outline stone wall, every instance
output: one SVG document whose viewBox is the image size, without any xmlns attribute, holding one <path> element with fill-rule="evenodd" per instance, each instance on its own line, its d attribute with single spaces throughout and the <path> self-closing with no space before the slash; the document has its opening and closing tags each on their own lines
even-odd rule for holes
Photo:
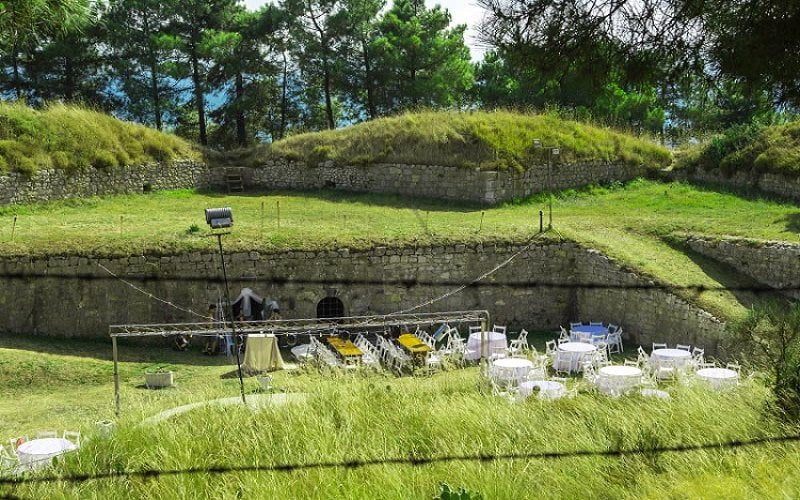
<svg viewBox="0 0 800 500">
<path fill-rule="evenodd" d="M 31 179 L 17 172 L 0 176 L 0 204 L 18 204 L 90 196 L 129 193 L 139 193 L 155 190 L 202 187 L 207 185 L 207 168 L 205 164 L 191 160 L 181 160 L 166 164 L 155 163 L 137 166 L 130 166 L 101 170 L 92 168 L 76 172 L 69 172 L 54 169 L 37 171 Z"/>
<path fill-rule="evenodd" d="M 713 354 L 724 335 L 724 324 L 665 290 L 649 288 L 653 284 L 597 252 L 584 249 L 571 242 L 548 242 L 533 246 L 488 279 L 418 312 L 475 309 L 488 309 L 494 322 L 509 325 L 510 329 L 553 329 L 577 319 L 610 321 L 622 325 L 630 339 L 647 344 L 653 341 L 687 341 L 704 346 Z M 43 260 L 8 258 L 0 260 L 0 306 L 5 313 L 0 328 L 8 333 L 68 336 L 104 336 L 110 324 L 194 321 L 198 318 L 160 303 L 109 276 L 98 264 L 159 297 L 201 313 L 220 296 L 222 285 L 217 254 L 190 253 L 170 256 L 136 256 L 114 259 L 93 259 L 82 257 L 53 257 Z M 271 254 L 235 253 L 227 259 L 233 294 L 244 286 L 279 301 L 284 318 L 315 318 L 317 303 L 333 292 L 344 304 L 346 315 L 391 313 L 425 302 L 477 277 L 521 249 L 517 246 L 453 246 L 382 248 L 356 252 L 348 249 L 318 252 L 295 251 Z"/>
<path fill-rule="evenodd" d="M 313 166 L 274 157 L 258 167 L 239 167 L 246 187 L 260 189 L 311 189 L 330 188 L 358 192 L 385 193 L 427 198 L 476 202 L 486 204 L 491 204 L 527 196 L 544 191 L 552 184 L 554 190 L 582 187 L 586 185 L 630 180 L 647 174 L 646 168 L 617 163 L 596 162 L 592 163 L 557 164 L 552 167 L 552 180 L 548 179 L 547 165 L 532 166 L 523 173 L 512 171 L 484 171 L 474 168 L 467 168 L 421 165 L 376 164 L 367 166 L 340 166 L 327 162 Z M 225 168 L 211 170 L 209 183 L 213 186 L 224 186 Z"/>
<path fill-rule="evenodd" d="M 709 184 L 720 184 L 739 189 L 750 190 L 754 189 L 784 198 L 800 201 L 800 177 L 792 178 L 779 174 L 766 172 L 760 173 L 755 171 L 747 172 L 737 172 L 732 175 L 726 175 L 717 169 L 713 170 L 706 170 L 699 167 L 690 172 L 683 170 L 676 170 L 671 173 L 671 177 L 676 180 L 687 180 Z"/>
<path fill-rule="evenodd" d="M 777 241 L 764 241 L 733 238 L 708 238 L 700 236 L 688 237 L 686 243 L 694 251 L 730 265 L 740 272 L 768 286 L 785 290 L 787 294 L 795 298 L 800 298 L 800 244 L 795 244 Z"/>
</svg>

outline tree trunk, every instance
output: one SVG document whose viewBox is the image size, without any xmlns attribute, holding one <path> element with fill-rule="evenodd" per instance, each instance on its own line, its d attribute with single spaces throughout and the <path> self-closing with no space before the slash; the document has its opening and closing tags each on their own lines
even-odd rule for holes
<svg viewBox="0 0 800 500">
<path fill-rule="evenodd" d="M 329 129 L 334 129 L 335 125 L 332 106 L 331 91 L 330 89 L 331 85 L 331 78 L 328 60 L 326 56 L 323 62 L 323 82 L 326 111 L 326 115 Z"/>
<path fill-rule="evenodd" d="M 149 26 L 148 13 L 143 13 L 143 26 L 145 34 L 148 38 L 147 49 L 148 64 L 150 71 L 150 90 L 156 129 L 161 131 L 163 126 L 162 121 L 161 100 L 158 85 L 158 76 L 155 52 L 151 43 Z"/>
<path fill-rule="evenodd" d="M 368 51 L 368 46 L 365 40 L 362 40 L 362 48 L 365 70 L 365 78 L 367 97 L 367 105 L 368 113 L 370 118 L 377 118 L 377 112 L 375 102 L 374 90 L 370 55 Z"/>
<path fill-rule="evenodd" d="M 190 45 L 190 56 L 192 68 L 192 78 L 194 90 L 196 107 L 198 115 L 199 137 L 199 141 L 201 145 L 207 145 L 207 134 L 206 127 L 204 95 L 199 69 L 199 60 L 196 47 L 193 40 Z"/>
<path fill-rule="evenodd" d="M 247 145 L 247 141 L 245 117 L 243 110 L 243 103 L 244 91 L 243 76 L 241 72 L 237 72 L 235 79 L 235 115 L 237 139 L 238 145 L 243 147 Z"/>
<path fill-rule="evenodd" d="M 70 101 L 74 99 L 75 93 L 74 68 L 73 62 L 71 57 L 67 56 L 65 59 L 65 77 L 64 94 L 65 100 Z"/>
<path fill-rule="evenodd" d="M 282 54 L 283 69 L 282 82 L 281 107 L 280 126 L 278 139 L 282 139 L 285 134 L 287 114 L 287 106 L 288 64 L 285 51 Z"/>
<path fill-rule="evenodd" d="M 13 86 L 15 95 L 17 100 L 21 99 L 22 96 L 19 69 L 18 49 L 15 43 L 12 47 L 12 70 Z"/>
</svg>

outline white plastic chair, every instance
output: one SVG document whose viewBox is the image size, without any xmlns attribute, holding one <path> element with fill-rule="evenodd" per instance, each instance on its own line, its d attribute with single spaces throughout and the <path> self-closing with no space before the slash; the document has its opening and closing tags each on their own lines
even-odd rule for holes
<svg viewBox="0 0 800 500">
<path fill-rule="evenodd" d="M 597 382 L 598 376 L 595 365 L 590 361 L 584 361 L 582 364 L 583 379 L 592 384 L 594 384 Z"/>
<path fill-rule="evenodd" d="M 19 465 L 19 461 L 18 456 L 12 447 L 12 452 L 7 451 L 5 446 L 0 445 L 0 472 L 12 472 L 16 471 Z"/>
<path fill-rule="evenodd" d="M 625 360 L 624 361 L 623 366 L 637 367 L 638 369 L 639 365 L 639 362 L 635 360 L 631 360 L 627 359 Z"/>
<path fill-rule="evenodd" d="M 498 333 L 505 335 L 506 333 L 507 328 L 506 326 L 496 325 L 497 324 L 493 325 L 493 332 Z"/>
<path fill-rule="evenodd" d="M 563 341 L 567 342 L 570 340 L 570 336 L 568 332 L 562 327 L 560 327 L 559 341 Z"/>
<path fill-rule="evenodd" d="M 600 327 L 604 326 L 602 322 L 590 322 L 589 325 L 592 326 L 600 326 Z"/>
<path fill-rule="evenodd" d="M 50 438 L 57 438 L 58 436 L 56 431 L 39 431 L 35 434 L 37 439 Z"/>
<path fill-rule="evenodd" d="M 609 334 L 614 332 L 620 328 L 618 325 L 613 324 L 609 324 L 608 327 Z"/>
<path fill-rule="evenodd" d="M 667 348 L 667 344 L 665 343 L 653 343 L 652 346 L 652 350 L 661 349 L 665 349 Z"/>
<path fill-rule="evenodd" d="M 676 349 L 683 350 L 691 352 L 691 346 L 689 345 L 676 344 Z"/>
<path fill-rule="evenodd" d="M 581 326 L 583 326 L 583 323 L 579 322 L 571 322 L 570 325 L 570 329 Z"/>
<path fill-rule="evenodd" d="M 76 447 L 80 447 L 81 434 L 80 431 L 71 431 L 65 430 L 62 437 L 68 440 L 73 443 Z"/>
<path fill-rule="evenodd" d="M 741 374 L 741 366 L 737 363 L 727 363 L 726 366 L 727 369 L 736 371 L 739 374 Z"/>
</svg>

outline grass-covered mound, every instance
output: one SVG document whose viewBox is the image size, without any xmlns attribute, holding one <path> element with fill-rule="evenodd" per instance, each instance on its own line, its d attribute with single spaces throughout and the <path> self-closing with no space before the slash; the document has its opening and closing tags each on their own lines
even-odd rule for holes
<svg viewBox="0 0 800 500">
<path fill-rule="evenodd" d="M 175 158 L 196 156 L 197 152 L 189 143 L 172 134 L 163 133 L 147 127 L 122 121 L 106 114 L 75 106 L 53 104 L 41 110 L 34 109 L 22 103 L 0 103 L 0 173 L 14 171 L 30 174 L 40 169 L 53 168 L 67 170 L 80 170 L 90 168 L 105 169 L 128 165 L 137 165 L 155 161 L 168 161 Z"/>
<path fill-rule="evenodd" d="M 675 168 L 690 169 L 701 168 L 705 170 L 719 169 L 724 175 L 732 175 L 738 172 L 768 172 L 782 174 L 792 178 L 800 177 L 800 121 L 767 127 L 754 124 L 735 126 L 712 138 L 709 142 L 693 148 L 680 155 Z"/>
<path fill-rule="evenodd" d="M 476 167 L 487 170 L 500 170 L 511 168 L 522 170 L 534 164 L 545 162 L 543 152 L 533 148 L 534 139 L 541 139 L 544 146 L 561 148 L 561 162 L 570 162 L 578 160 L 618 161 L 655 168 L 668 165 L 671 160 L 670 152 L 654 143 L 612 130 L 563 119 L 551 113 L 533 115 L 500 111 L 496 112 L 427 112 L 407 113 L 397 117 L 377 119 L 336 130 L 295 135 L 277 142 L 271 147 L 272 153 L 313 164 L 330 159 L 339 164 L 363 165 L 375 163 L 389 163 Z"/>
</svg>

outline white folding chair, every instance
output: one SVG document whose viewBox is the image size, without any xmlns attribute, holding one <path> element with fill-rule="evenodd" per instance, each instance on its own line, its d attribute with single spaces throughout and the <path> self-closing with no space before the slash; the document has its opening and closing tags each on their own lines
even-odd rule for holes
<svg viewBox="0 0 800 500">
<path fill-rule="evenodd" d="M 570 341 L 570 334 L 563 327 L 559 327 L 560 329 L 560 333 L 558 338 L 560 342 L 561 341 L 567 342 Z"/>
<path fill-rule="evenodd" d="M 639 362 L 635 360 L 631 360 L 627 359 L 625 360 L 624 361 L 623 366 L 637 367 L 638 369 L 639 365 Z"/>
<path fill-rule="evenodd" d="M 652 350 L 661 349 L 665 349 L 667 348 L 667 344 L 665 343 L 653 343 L 652 346 Z"/>
<path fill-rule="evenodd" d="M 727 369 L 736 371 L 739 374 L 741 374 L 741 366 L 737 363 L 727 363 L 726 366 Z"/>
<path fill-rule="evenodd" d="M 57 438 L 58 436 L 56 431 L 39 431 L 35 434 L 37 439 L 50 438 Z"/>
<path fill-rule="evenodd" d="M 608 328 L 609 333 L 612 333 L 619 329 L 619 326 L 614 324 L 610 324 L 609 323 Z"/>
<path fill-rule="evenodd" d="M 590 322 L 589 325 L 592 326 L 600 326 L 600 327 L 604 326 L 602 322 Z"/>
<path fill-rule="evenodd" d="M 493 325 L 493 332 L 498 333 L 505 335 L 506 333 L 507 328 L 506 326 L 496 325 L 497 324 Z"/>
<path fill-rule="evenodd" d="M 68 440 L 73 443 L 76 447 L 80 447 L 81 434 L 80 431 L 71 431 L 65 430 L 62 437 Z"/>
<path fill-rule="evenodd" d="M 509 350 L 513 356 L 519 353 L 530 350 L 527 338 L 528 334 L 527 330 L 523 329 L 520 332 L 517 338 L 511 341 Z"/>
<path fill-rule="evenodd" d="M 581 326 L 583 326 L 583 323 L 579 322 L 571 322 L 570 325 L 570 329 Z"/>
<path fill-rule="evenodd" d="M 689 345 L 677 344 L 676 347 L 676 349 L 683 350 L 691 352 L 691 346 Z"/>
<path fill-rule="evenodd" d="M 0 473 L 5 472 L 12 472 L 16 471 L 19 464 L 18 455 L 12 447 L 12 452 L 7 451 L 5 446 L 0 445 Z"/>
<path fill-rule="evenodd" d="M 609 333 L 607 337 L 607 342 L 609 349 L 609 353 L 620 353 L 624 352 L 622 338 L 622 334 L 621 330 L 618 330 L 613 333 Z"/>
</svg>

